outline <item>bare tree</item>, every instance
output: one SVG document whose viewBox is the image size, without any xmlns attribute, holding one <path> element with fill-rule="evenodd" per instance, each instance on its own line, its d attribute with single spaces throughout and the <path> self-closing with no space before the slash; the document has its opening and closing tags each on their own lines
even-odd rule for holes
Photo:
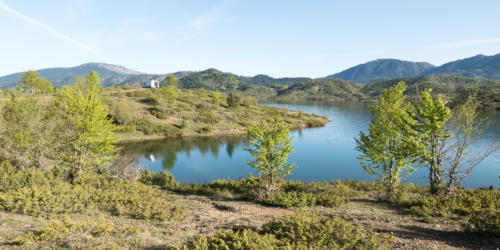
<svg viewBox="0 0 500 250">
<path fill-rule="evenodd" d="M 463 180 L 487 157 L 500 147 L 500 141 L 497 139 L 492 139 L 481 147 L 471 147 L 472 144 L 476 143 L 483 138 L 485 129 L 489 126 L 489 122 L 485 119 L 479 117 L 479 103 L 474 96 L 469 96 L 465 103 L 459 106 L 455 112 L 455 116 L 451 119 L 450 128 L 452 132 L 452 136 L 450 139 L 446 157 L 447 167 L 445 170 L 446 186 L 448 193 L 453 194 L 460 186 Z"/>
</svg>

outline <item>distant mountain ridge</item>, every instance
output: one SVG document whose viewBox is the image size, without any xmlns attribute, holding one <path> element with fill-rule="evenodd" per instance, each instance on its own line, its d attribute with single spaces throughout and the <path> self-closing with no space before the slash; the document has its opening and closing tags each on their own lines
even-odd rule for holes
<svg viewBox="0 0 500 250">
<path fill-rule="evenodd" d="M 74 83 L 74 78 L 77 76 L 86 76 L 93 70 L 100 74 L 101 80 L 105 86 L 109 86 L 122 85 L 129 82 L 145 81 L 147 78 L 151 78 L 152 75 L 146 74 L 117 65 L 101 63 L 87 63 L 75 67 L 57 68 L 50 68 L 38 70 L 41 76 L 52 82 L 54 86 L 59 87 L 66 85 L 70 85 Z M 11 74 L 6 76 L 0 77 L 0 87 L 4 88 L 15 87 L 19 79 L 24 72 L 18 72 L 20 73 Z"/>
<path fill-rule="evenodd" d="M 361 83 L 419 76 L 439 74 L 444 74 L 478 78 L 500 79 L 500 53 L 492 56 L 479 55 L 472 57 L 454 61 L 438 66 L 423 62 L 412 62 L 395 59 L 379 59 L 358 65 L 332 75 L 325 78 L 339 78 L 351 82 Z M 151 79 L 163 80 L 167 74 L 148 74 L 117 65 L 102 63 L 87 63 L 75 67 L 59 68 L 49 68 L 37 70 L 41 76 L 52 82 L 54 86 L 59 87 L 73 84 L 75 76 L 86 76 L 93 70 L 100 74 L 103 86 L 139 85 Z M 220 90 L 240 88 L 249 84 L 257 85 L 277 89 L 283 89 L 305 81 L 313 80 L 307 77 L 293 77 L 275 78 L 261 74 L 254 76 L 241 76 L 230 73 L 224 73 L 215 69 L 209 69 L 204 71 L 181 71 L 173 73 L 177 78 L 186 80 L 181 81 L 181 87 L 191 88 L 195 87 Z M 21 72 L 0 77 L 0 88 L 12 88 L 16 86 L 19 79 L 24 72 Z M 218 80 L 222 80 L 216 87 Z M 200 74 L 206 74 L 200 78 Z"/>
<path fill-rule="evenodd" d="M 87 63 L 73 67 L 65 67 L 49 68 L 37 70 L 40 74 L 40 76 L 50 81 L 54 86 L 59 87 L 66 85 L 70 85 L 74 83 L 74 78 L 78 76 L 86 76 L 93 70 L 99 73 L 102 82 L 105 87 L 127 85 L 140 85 L 145 82 L 152 79 L 163 80 L 167 74 L 148 74 L 117 65 L 102 63 Z M 181 84 L 187 88 L 192 88 L 199 84 L 198 88 L 205 88 L 209 85 L 213 85 L 217 79 L 230 81 L 229 85 L 241 85 L 241 83 L 252 84 L 270 87 L 277 85 L 283 85 L 288 86 L 300 82 L 312 79 L 305 77 L 274 78 L 266 75 L 257 75 L 253 77 L 241 76 L 235 75 L 231 73 L 224 73 L 216 69 L 208 69 L 204 71 L 180 71 L 171 73 L 180 79 L 187 78 Z M 0 88 L 11 88 L 16 87 L 18 81 L 24 72 L 20 72 L 0 77 Z M 205 74 L 204 78 L 193 80 L 200 74 Z M 207 84 L 202 83 L 204 80 L 212 82 Z M 221 86 L 217 87 L 211 89 L 220 89 Z M 197 81 L 195 82 L 186 83 L 189 81 Z"/>
<path fill-rule="evenodd" d="M 325 77 L 328 78 L 338 78 L 353 82 L 366 83 L 376 80 L 382 80 L 415 76 L 422 74 L 422 73 L 434 68 L 435 66 L 426 62 L 412 62 L 395 59 L 379 59 L 355 66 L 338 73 Z"/>
<path fill-rule="evenodd" d="M 450 62 L 429 70 L 423 73 L 422 75 L 441 74 L 446 74 L 462 76 L 467 77 L 474 77 L 493 79 L 500 79 L 500 53 L 492 56 L 487 56 L 480 54 L 473 57 L 463 59 Z"/>
<path fill-rule="evenodd" d="M 493 79 L 500 79 L 500 53 L 492 56 L 486 56 L 481 54 L 471 57 L 453 61 L 444 64 L 440 66 L 435 66 L 426 62 L 412 62 L 395 59 L 378 59 L 349 68 L 343 71 L 326 77 L 327 78 L 337 78 L 360 83 L 367 83 L 380 80 L 386 80 L 398 78 L 403 78 L 417 76 L 441 74 L 453 75 L 467 77 Z"/>
</svg>

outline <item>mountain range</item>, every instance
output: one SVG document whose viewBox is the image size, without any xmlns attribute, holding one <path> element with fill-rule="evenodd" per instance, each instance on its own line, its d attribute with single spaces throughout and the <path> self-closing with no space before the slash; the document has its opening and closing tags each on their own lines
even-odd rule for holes
<svg viewBox="0 0 500 250">
<path fill-rule="evenodd" d="M 347 81 L 359 83 L 366 83 L 375 81 L 426 75 L 445 74 L 468 77 L 495 79 L 500 79 L 500 54 L 489 56 L 481 55 L 454 61 L 437 66 L 424 62 L 412 62 L 393 59 L 379 59 L 355 66 L 338 73 L 330 75 L 324 78 L 339 78 Z M 162 80 L 167 74 L 147 74 L 116 65 L 101 63 L 87 63 L 75 67 L 61 68 L 50 68 L 37 70 L 41 76 L 52 82 L 54 86 L 60 87 L 64 85 L 73 84 L 75 76 L 88 75 L 91 70 L 95 70 L 100 76 L 104 86 L 139 85 L 148 80 L 153 79 Z M 217 89 L 227 89 L 230 84 L 234 88 L 241 87 L 244 83 L 270 87 L 282 86 L 284 88 L 298 83 L 312 80 L 311 78 L 301 77 L 274 78 L 266 75 L 246 76 L 240 76 L 229 73 L 223 73 L 215 69 L 210 69 L 203 71 L 183 71 L 172 73 L 180 79 L 185 88 L 207 87 L 201 85 L 214 85 L 218 80 L 223 80 L 221 84 Z M 15 87 L 23 71 L 0 77 L 0 88 L 10 88 Z M 207 78 L 207 74 L 216 78 Z"/>
<path fill-rule="evenodd" d="M 329 78 L 340 78 L 349 81 L 361 83 L 366 83 L 374 81 L 417 76 L 428 75 L 444 74 L 478 78 L 500 79 L 500 54 L 490 56 L 480 55 L 446 63 L 440 66 L 435 66 L 426 62 L 412 62 L 393 59 L 378 59 L 349 68 L 341 72 L 326 77 Z"/>
</svg>

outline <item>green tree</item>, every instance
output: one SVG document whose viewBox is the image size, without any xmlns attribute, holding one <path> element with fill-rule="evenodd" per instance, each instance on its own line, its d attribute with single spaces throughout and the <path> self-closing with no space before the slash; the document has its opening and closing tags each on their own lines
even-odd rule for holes
<svg viewBox="0 0 500 250">
<path fill-rule="evenodd" d="M 91 93 L 96 93 L 96 94 L 100 92 L 101 85 L 99 74 L 93 70 L 92 70 L 87 78 L 87 82 L 86 84 L 87 90 Z"/>
<path fill-rule="evenodd" d="M 102 102 L 97 93 L 99 92 L 98 75 L 91 73 L 87 82 L 89 93 L 83 93 L 80 89 L 73 87 L 66 87 L 61 89 L 57 94 L 55 103 L 60 119 L 57 131 L 62 144 L 60 150 L 62 159 L 69 164 L 73 171 L 74 176 L 78 176 L 84 171 L 92 171 L 99 167 L 110 165 L 115 156 L 117 149 L 115 145 L 116 139 L 113 134 L 114 125 L 108 117 L 109 112 L 107 106 Z"/>
<path fill-rule="evenodd" d="M 30 70 L 22 75 L 18 83 L 23 89 L 27 90 L 31 90 L 35 92 L 35 93 L 50 94 L 54 92 L 54 88 L 51 83 L 47 79 L 40 77 L 38 72 Z"/>
<path fill-rule="evenodd" d="M 37 98 L 29 96 L 19 100 L 13 93 L 11 98 L 5 105 L 2 110 L 2 114 L 0 122 L 0 160 L 8 160 L 14 165 L 18 167 L 36 167 L 46 169 L 52 166 L 55 158 L 54 151 L 58 144 L 58 140 L 53 135 L 55 124 L 51 111 L 49 112 L 41 106 Z"/>
<path fill-rule="evenodd" d="M 216 91 L 212 91 L 214 92 L 211 92 L 212 103 L 214 104 L 218 104 L 220 99 L 220 92 Z"/>
<path fill-rule="evenodd" d="M 174 103 L 176 100 L 178 96 L 177 90 L 174 86 L 170 85 L 161 89 L 163 97 L 163 98 L 165 102 L 170 103 Z"/>
<path fill-rule="evenodd" d="M 178 81 L 179 81 L 177 77 L 176 77 L 172 74 L 168 74 L 164 81 L 164 85 L 169 86 L 171 86 L 176 89 L 178 88 Z"/>
<path fill-rule="evenodd" d="M 403 173 L 410 174 L 416 169 L 410 164 L 414 161 L 412 150 L 415 146 L 415 139 L 409 127 L 415 123 L 410 114 L 411 110 L 411 104 L 407 102 L 404 93 L 406 86 L 403 82 L 399 82 L 396 86 L 384 91 L 380 97 L 378 105 L 371 107 L 372 119 L 369 128 L 368 135 L 360 131 L 359 138 L 355 138 L 356 144 L 356 149 L 362 153 L 358 158 L 364 170 L 372 175 L 378 175 L 385 188 L 386 194 L 391 198 L 400 180 Z"/>
<path fill-rule="evenodd" d="M 238 107 L 239 103 L 238 102 L 237 97 L 234 96 L 233 93 L 229 93 L 229 94 L 226 100 L 228 107 Z"/>
<path fill-rule="evenodd" d="M 295 149 L 290 145 L 293 139 L 290 135 L 289 126 L 277 117 L 275 119 L 269 122 L 263 120 L 259 126 L 255 124 L 246 129 L 249 135 L 251 147 L 248 150 L 254 159 L 247 161 L 250 166 L 259 170 L 259 179 L 264 189 L 264 198 L 269 198 L 278 192 L 282 182 L 287 175 L 296 167 L 292 164 L 288 164 L 287 161 L 288 155 Z"/>
<path fill-rule="evenodd" d="M 421 164 L 428 165 L 429 169 L 429 176 L 430 192 L 433 194 L 437 194 L 441 183 L 442 167 L 445 159 L 447 148 L 447 142 L 451 135 L 447 123 L 452 114 L 450 110 L 446 105 L 446 103 L 439 94 L 435 97 L 431 96 L 432 89 L 426 89 L 421 96 L 421 102 L 417 105 L 415 105 L 417 112 L 415 118 L 417 122 L 413 128 L 418 134 L 420 142 L 419 144 L 418 157 Z"/>
<path fill-rule="evenodd" d="M 86 92 L 87 86 L 86 78 L 83 76 L 75 76 L 74 81 L 74 86 L 84 92 Z"/>
</svg>

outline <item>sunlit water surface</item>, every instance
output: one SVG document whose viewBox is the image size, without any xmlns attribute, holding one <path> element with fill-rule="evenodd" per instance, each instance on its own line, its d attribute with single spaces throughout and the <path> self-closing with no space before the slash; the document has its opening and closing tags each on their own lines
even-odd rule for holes
<svg viewBox="0 0 500 250">
<path fill-rule="evenodd" d="M 291 132 L 294 137 L 293 145 L 296 149 L 290 154 L 289 161 L 298 166 L 288 178 L 292 180 L 313 181 L 329 181 L 333 179 L 373 180 L 371 176 L 364 172 L 357 159 L 359 152 L 356 151 L 354 137 L 358 136 L 360 131 L 366 131 L 371 117 L 370 111 L 366 105 L 358 103 L 343 102 L 332 104 L 310 104 L 306 105 L 278 104 L 266 104 L 266 105 L 303 111 L 320 115 L 327 115 L 331 121 L 324 127 L 307 129 Z M 234 179 L 247 177 L 249 173 L 256 175 L 256 170 L 246 165 L 250 155 L 245 149 L 249 147 L 246 137 L 239 137 L 199 138 L 191 138 L 133 143 L 124 145 L 123 150 L 119 159 L 119 164 L 135 168 L 139 167 L 156 171 L 169 170 L 181 183 L 207 183 L 213 180 L 227 178 Z M 500 187 L 500 149 L 482 162 L 464 182 L 465 187 L 474 187 L 491 186 Z M 491 125 L 485 133 L 485 138 L 500 138 L 500 112 L 489 112 L 482 114 L 490 119 Z M 423 185 L 427 184 L 427 169 L 421 168 L 403 181 Z M 486 142 L 484 140 L 474 145 L 477 149 Z"/>
</svg>

